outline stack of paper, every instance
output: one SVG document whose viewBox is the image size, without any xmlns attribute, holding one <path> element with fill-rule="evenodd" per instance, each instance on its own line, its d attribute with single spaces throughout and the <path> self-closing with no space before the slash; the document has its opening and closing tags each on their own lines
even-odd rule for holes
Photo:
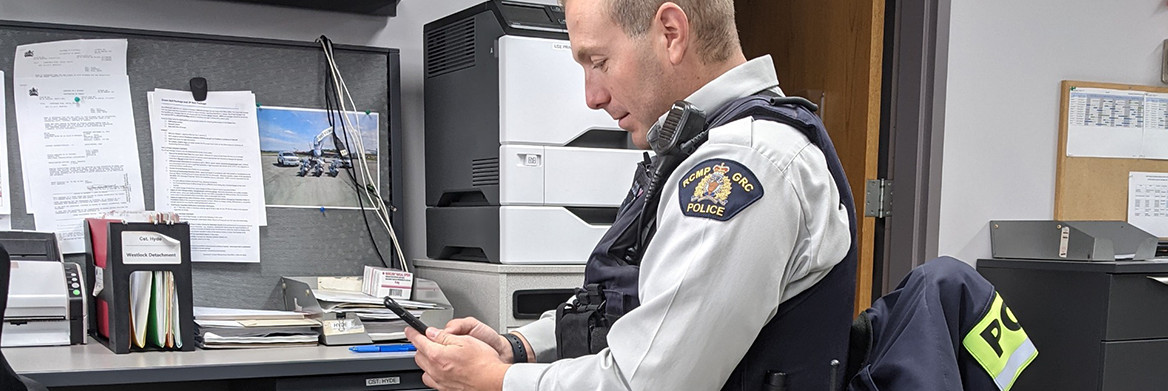
<svg viewBox="0 0 1168 391">
<path fill-rule="evenodd" d="M 406 325 L 396 314 L 384 307 L 383 298 L 375 297 L 359 292 L 324 289 L 314 289 L 313 293 L 324 311 L 346 317 L 357 316 L 364 325 L 366 332 L 374 341 L 405 339 L 404 332 Z M 444 309 L 444 307 L 436 304 L 409 300 L 395 300 L 416 317 L 421 317 L 424 311 L 435 309 Z"/>
<path fill-rule="evenodd" d="M 196 340 L 201 348 L 241 348 L 303 346 L 316 346 L 319 336 L 318 328 L 322 325 L 317 321 L 305 318 L 303 313 L 286 311 L 249 310 L 205 307 L 195 307 Z"/>
<path fill-rule="evenodd" d="M 181 335 L 179 308 L 173 273 L 168 271 L 136 271 L 131 273 L 130 295 L 131 299 L 131 331 L 134 347 L 144 348 L 148 342 L 153 346 L 168 349 L 177 349 L 183 346 Z"/>
</svg>

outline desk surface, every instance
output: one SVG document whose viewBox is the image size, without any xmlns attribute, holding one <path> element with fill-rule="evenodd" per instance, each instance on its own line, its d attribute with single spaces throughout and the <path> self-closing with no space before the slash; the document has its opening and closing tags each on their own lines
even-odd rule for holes
<svg viewBox="0 0 1168 391">
<path fill-rule="evenodd" d="M 325 375 L 419 370 L 413 359 L 413 353 L 352 353 L 344 346 L 290 347 L 281 348 L 198 350 L 191 352 L 140 352 L 118 355 L 113 353 L 103 345 L 90 339 L 87 345 L 41 347 L 3 348 L 3 354 L 15 371 L 49 387 L 213 380 Z"/>
</svg>

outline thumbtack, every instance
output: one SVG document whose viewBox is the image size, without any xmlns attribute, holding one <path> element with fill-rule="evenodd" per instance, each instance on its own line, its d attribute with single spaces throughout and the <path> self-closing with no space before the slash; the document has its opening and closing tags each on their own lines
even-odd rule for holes
<svg viewBox="0 0 1168 391">
<path fill-rule="evenodd" d="M 81 100 L 81 98 L 79 97 L 75 97 L 74 100 L 74 102 L 79 103 Z"/>
</svg>

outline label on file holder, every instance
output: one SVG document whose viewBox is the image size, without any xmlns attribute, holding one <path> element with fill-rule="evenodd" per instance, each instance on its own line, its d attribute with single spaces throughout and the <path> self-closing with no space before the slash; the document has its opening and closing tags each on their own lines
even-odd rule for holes
<svg viewBox="0 0 1168 391">
<path fill-rule="evenodd" d="M 122 247 L 122 263 L 127 264 L 181 264 L 181 242 L 170 237 L 157 232 L 145 231 L 125 231 L 121 233 Z"/>
<path fill-rule="evenodd" d="M 104 268 L 100 267 L 94 267 L 95 274 L 95 282 L 92 294 L 94 297 L 98 297 L 100 293 L 104 290 Z"/>
<path fill-rule="evenodd" d="M 350 334 L 360 334 L 366 332 L 364 326 L 358 319 L 348 318 L 349 319 L 321 320 L 323 334 L 327 336 Z"/>
</svg>

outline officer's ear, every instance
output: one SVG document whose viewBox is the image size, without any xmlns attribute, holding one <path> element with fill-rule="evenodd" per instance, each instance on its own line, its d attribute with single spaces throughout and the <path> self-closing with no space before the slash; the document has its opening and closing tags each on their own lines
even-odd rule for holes
<svg viewBox="0 0 1168 391">
<path fill-rule="evenodd" d="M 655 31 L 664 42 L 664 48 L 669 61 L 674 65 L 679 65 L 687 53 L 691 36 L 690 24 L 687 15 L 678 5 L 672 2 L 664 2 L 659 8 L 655 16 L 654 28 L 661 30 Z"/>
</svg>

